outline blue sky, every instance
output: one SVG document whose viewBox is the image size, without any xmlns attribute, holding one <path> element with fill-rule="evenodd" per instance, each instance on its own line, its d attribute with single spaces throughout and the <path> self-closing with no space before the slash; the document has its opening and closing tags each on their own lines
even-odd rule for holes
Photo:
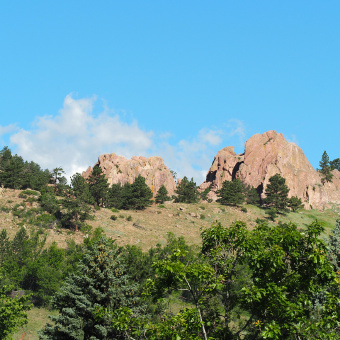
<svg viewBox="0 0 340 340">
<path fill-rule="evenodd" d="M 45 168 L 64 167 L 68 176 L 95 163 L 99 154 L 113 152 L 129 157 L 136 155 L 158 155 L 163 157 L 167 165 L 183 176 L 193 177 L 200 185 L 217 151 L 225 146 L 234 145 L 237 152 L 243 152 L 244 142 L 255 133 L 276 130 L 300 146 L 313 166 L 317 167 L 323 151 L 327 150 L 331 160 L 340 156 L 339 139 L 340 107 L 340 1 L 109 1 L 60 1 L 7 1 L 0 4 L 0 144 L 8 146 L 27 160 L 34 160 Z"/>
</svg>

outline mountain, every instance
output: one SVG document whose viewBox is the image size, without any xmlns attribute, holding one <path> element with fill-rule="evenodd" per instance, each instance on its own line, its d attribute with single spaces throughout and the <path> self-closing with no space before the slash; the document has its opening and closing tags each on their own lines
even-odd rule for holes
<svg viewBox="0 0 340 340">
<path fill-rule="evenodd" d="M 296 196 L 300 198 L 308 210 L 311 207 L 319 209 L 328 208 L 335 204 L 340 204 L 340 172 L 336 170 L 332 170 L 333 176 L 333 181 L 328 183 L 322 184 L 320 174 L 311 165 L 300 147 L 293 143 L 286 140 L 282 134 L 273 130 L 260 134 L 256 134 L 246 141 L 244 153 L 237 155 L 234 151 L 234 147 L 228 147 L 224 148 L 217 153 L 207 174 L 205 182 L 199 187 L 203 190 L 210 185 L 212 186 L 211 198 L 216 199 L 216 190 L 221 188 L 223 181 L 238 178 L 242 180 L 246 183 L 256 188 L 261 196 L 265 196 L 264 192 L 270 177 L 278 173 L 286 179 L 286 183 L 290 189 L 289 197 Z"/>
<path fill-rule="evenodd" d="M 115 184 L 119 183 L 123 185 L 126 183 L 133 183 L 136 177 L 140 175 L 144 177 L 148 186 L 149 186 L 155 196 L 160 187 L 164 185 L 168 191 L 169 196 L 173 195 L 176 187 L 176 184 L 170 170 L 166 167 L 162 158 L 160 157 L 152 157 L 148 158 L 140 156 L 135 156 L 130 159 L 126 159 L 125 157 L 116 155 L 114 152 L 110 154 L 104 154 L 99 156 L 98 161 L 94 166 L 99 165 L 108 180 L 109 185 Z M 85 178 L 89 177 L 92 171 L 91 166 L 81 175 Z"/>
</svg>

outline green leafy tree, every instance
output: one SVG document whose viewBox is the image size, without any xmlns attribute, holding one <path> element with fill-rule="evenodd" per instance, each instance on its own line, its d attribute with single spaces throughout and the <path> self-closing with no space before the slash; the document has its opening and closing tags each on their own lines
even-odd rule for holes
<svg viewBox="0 0 340 340">
<path fill-rule="evenodd" d="M 112 315 L 119 309 L 123 307 L 129 307 L 137 314 L 136 304 L 138 299 L 134 296 L 136 286 L 130 284 L 128 278 L 125 274 L 125 270 L 118 253 L 116 245 L 108 241 L 105 237 L 101 237 L 97 242 L 93 243 L 84 256 L 80 263 L 78 273 L 68 277 L 64 285 L 56 295 L 53 300 L 53 307 L 58 310 L 59 315 L 50 317 L 54 324 L 47 324 L 44 329 L 40 332 L 39 339 L 117 339 L 121 338 L 121 332 L 111 326 L 112 322 Z"/>
<path fill-rule="evenodd" d="M 193 178 L 189 181 L 187 177 L 185 176 L 180 182 L 177 186 L 175 192 L 177 196 L 175 198 L 175 202 L 178 203 L 197 203 L 199 200 L 199 194 L 197 186 L 193 179 Z"/>
<path fill-rule="evenodd" d="M 304 207 L 303 203 L 302 203 L 301 199 L 296 196 L 291 196 L 293 197 L 289 198 L 288 203 L 289 208 L 294 212 L 298 211 L 299 209 L 303 209 Z"/>
<path fill-rule="evenodd" d="M 171 199 L 172 198 L 168 196 L 168 192 L 165 186 L 164 185 L 160 185 L 162 186 L 160 187 L 155 198 L 155 203 L 159 204 L 163 204 L 166 201 L 170 201 Z"/>
<path fill-rule="evenodd" d="M 9 295 L 13 288 L 13 287 L 5 285 L 1 285 L 0 290 L 0 339 L 6 339 L 12 334 L 27 323 L 27 311 L 31 309 L 31 304 L 29 303 L 30 295 L 16 296 L 14 298 L 10 298 Z M 2 278 L 0 276 L 0 281 Z"/>
<path fill-rule="evenodd" d="M 264 200 L 265 205 L 270 208 L 275 208 L 278 212 L 282 213 L 287 211 L 288 203 L 289 202 L 288 197 L 289 189 L 286 184 L 286 180 L 280 174 L 276 174 L 270 178 L 265 191 L 266 197 Z"/>
<path fill-rule="evenodd" d="M 71 178 L 71 184 L 73 191 L 74 195 L 78 198 L 89 204 L 93 204 L 93 198 L 91 194 L 90 195 L 89 185 L 85 179 L 80 173 L 75 173 Z"/>
<path fill-rule="evenodd" d="M 326 151 L 325 150 L 319 163 L 320 169 L 318 169 L 318 170 L 321 175 L 321 180 L 322 184 L 325 184 L 327 182 L 332 182 L 333 175 L 331 172 L 331 167 L 329 159 L 329 157 Z"/>
<path fill-rule="evenodd" d="M 244 190 L 244 186 L 242 182 L 238 179 L 236 179 L 232 181 L 224 181 L 222 184 L 222 188 L 217 191 L 218 198 L 219 197 L 217 201 L 225 205 L 241 205 L 245 200 Z"/>
<path fill-rule="evenodd" d="M 95 165 L 93 169 L 91 174 L 87 180 L 89 185 L 89 190 L 97 206 L 103 206 L 107 198 L 109 185 L 104 173 L 99 165 Z"/>
<path fill-rule="evenodd" d="M 340 272 L 340 218 L 336 221 L 336 225 L 329 237 L 328 246 L 329 244 L 329 254 L 331 262 L 333 265 L 336 272 Z"/>
</svg>

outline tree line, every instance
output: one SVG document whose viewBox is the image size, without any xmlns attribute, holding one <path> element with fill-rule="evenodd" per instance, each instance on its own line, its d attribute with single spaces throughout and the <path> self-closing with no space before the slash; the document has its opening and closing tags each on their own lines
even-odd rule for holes
<svg viewBox="0 0 340 340">
<path fill-rule="evenodd" d="M 217 222 L 201 232 L 202 243 L 199 250 L 187 245 L 183 238 L 170 234 L 166 247 L 157 246 L 144 253 L 138 246 L 118 247 L 114 240 L 108 239 L 99 232 L 82 246 L 74 258 L 78 257 L 79 262 L 70 261 L 76 267 L 64 277 L 62 287 L 54 293 L 51 304 L 58 312 L 39 332 L 39 339 L 151 339 L 155 340 L 190 339 L 223 339 L 277 339 L 337 339 L 340 335 L 340 278 L 339 274 L 340 218 L 326 243 L 320 238 L 323 228 L 319 223 L 315 222 L 304 228 L 288 223 L 271 226 L 265 222 L 260 222 L 250 231 L 243 222 L 237 221 L 226 227 Z M 58 268 L 63 261 L 63 252 L 54 245 L 55 249 L 46 249 L 40 254 L 51 253 L 55 254 L 44 259 Z M 22 312 L 30 306 L 23 303 L 12 316 L 20 324 L 26 322 Z M 180 311 L 171 312 L 167 306 L 174 296 L 183 303 Z M 40 249 L 33 234 L 29 249 Z M 47 272 L 46 282 L 55 270 Z M 16 240 L 13 244 L 9 243 L 8 248 L 14 250 Z M 8 320 L 8 328 L 13 324 Z"/>
</svg>

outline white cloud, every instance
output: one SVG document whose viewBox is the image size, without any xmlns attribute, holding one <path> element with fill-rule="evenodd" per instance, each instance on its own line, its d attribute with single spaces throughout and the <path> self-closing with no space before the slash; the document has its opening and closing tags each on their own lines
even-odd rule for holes
<svg viewBox="0 0 340 340">
<path fill-rule="evenodd" d="M 96 97 L 89 98 L 75 99 L 71 95 L 67 95 L 62 108 L 56 115 L 37 117 L 31 130 L 18 129 L 10 138 L 11 144 L 16 147 L 14 151 L 29 161 L 33 160 L 44 168 L 52 169 L 60 166 L 65 170 L 67 179 L 76 172 L 83 172 L 89 165 L 93 166 L 100 154 L 113 152 L 128 158 L 137 155 L 149 156 L 158 155 L 162 157 L 169 168 L 177 172 L 179 177 L 187 176 L 189 178 L 193 177 L 199 186 L 205 179 L 206 173 L 214 157 L 219 149 L 229 145 L 234 145 L 238 141 L 244 140 L 245 130 L 243 123 L 235 119 L 228 121 L 226 125 L 218 129 L 210 128 L 202 128 L 194 138 L 181 140 L 176 142 L 169 142 L 175 140 L 175 135 L 166 131 L 156 137 L 152 131 L 144 131 L 138 125 L 137 121 L 126 123 L 124 113 L 117 114 L 103 105 L 102 114 L 94 114 L 96 107 Z M 4 127 L 2 131 L 10 131 L 9 127 Z"/>
<path fill-rule="evenodd" d="M 0 125 L 0 138 L 3 135 L 8 134 L 18 129 L 16 125 L 14 124 L 9 124 L 11 125 L 3 126 Z"/>
<path fill-rule="evenodd" d="M 145 154 L 152 144 L 152 133 L 140 129 L 135 121 L 130 124 L 122 121 L 118 114 L 111 116 L 106 111 L 96 117 L 93 113 L 93 107 L 97 98 L 74 99 L 70 94 L 65 98 L 63 107 L 56 116 L 50 116 L 38 117 L 31 131 L 21 129 L 11 137 L 11 143 L 16 145 L 16 152 L 27 160 L 33 160 L 45 168 L 51 169 L 58 166 L 62 166 L 66 172 L 67 179 L 76 172 L 81 172 L 89 166 L 94 164 L 100 154 L 113 152 L 128 157 Z"/>
</svg>

